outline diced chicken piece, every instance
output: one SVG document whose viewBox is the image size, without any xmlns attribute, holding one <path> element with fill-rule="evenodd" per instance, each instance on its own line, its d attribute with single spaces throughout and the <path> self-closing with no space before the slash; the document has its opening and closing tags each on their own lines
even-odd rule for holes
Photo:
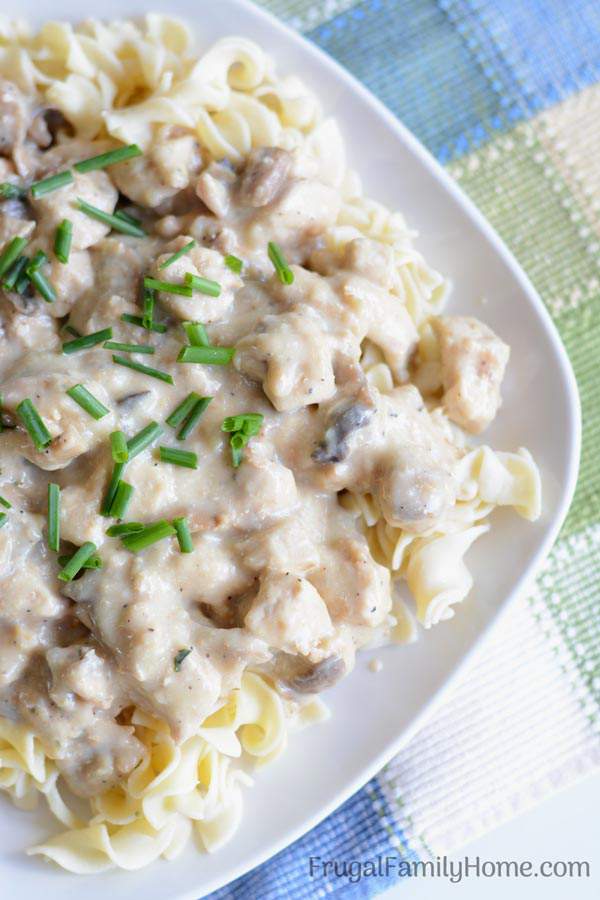
<svg viewBox="0 0 600 900">
<path fill-rule="evenodd" d="M 442 316 L 433 318 L 431 323 L 440 343 L 441 364 L 444 393 L 443 402 L 448 417 L 471 433 L 479 433 L 492 422 L 501 404 L 501 386 L 511 349 L 487 326 L 473 317 Z"/>
<path fill-rule="evenodd" d="M 315 587 L 304 578 L 289 572 L 267 572 L 262 576 L 259 590 L 244 620 L 245 627 L 271 647 L 290 654 L 299 654 L 317 662 L 323 656 L 320 646 L 325 638 L 333 634 L 333 628 L 327 608 Z"/>
<path fill-rule="evenodd" d="M 31 204 L 38 221 L 38 227 L 43 234 L 52 240 L 56 229 L 64 219 L 69 219 L 73 225 L 72 250 L 85 249 L 94 245 L 109 233 L 110 227 L 79 210 L 76 205 L 78 198 L 109 214 L 113 214 L 118 198 L 118 194 L 109 176 L 103 171 L 94 171 L 84 174 L 74 172 L 74 183 L 31 200 Z"/>
<path fill-rule="evenodd" d="M 77 138 L 73 139 L 64 139 L 62 135 L 60 142 L 39 156 L 38 177 L 44 177 L 51 173 L 71 166 L 75 163 L 104 153 L 115 149 L 120 145 L 111 140 L 99 140 L 95 141 Z"/>
<path fill-rule="evenodd" d="M 287 151 L 273 147 L 254 149 L 248 156 L 240 181 L 238 191 L 238 199 L 243 206 L 262 207 L 271 203 L 283 189 L 288 178 L 292 167 L 292 155 Z"/>
<path fill-rule="evenodd" d="M 15 148 L 24 141 L 27 128 L 28 113 L 26 100 L 14 83 L 0 79 L 0 156 L 11 156 Z"/>
<path fill-rule="evenodd" d="M 197 246 L 164 269 L 159 267 L 175 253 L 193 239 L 187 235 L 182 235 L 167 245 L 164 253 L 157 258 L 150 272 L 155 278 L 172 283 L 184 285 L 187 273 L 217 282 L 220 287 L 220 294 L 216 297 L 194 290 L 193 296 L 189 298 L 161 291 L 158 295 L 162 306 L 170 313 L 180 320 L 199 320 L 207 324 L 224 319 L 234 299 L 234 291 L 241 287 L 243 281 L 225 265 L 222 255 L 216 251 L 208 248 Z"/>
<path fill-rule="evenodd" d="M 79 381 L 77 375 L 66 372 L 52 372 L 52 362 L 48 366 L 48 374 L 40 371 L 20 376 L 16 374 L 2 386 L 5 408 L 13 412 L 20 401 L 28 396 L 32 399 L 52 438 L 48 447 L 39 451 L 35 448 L 31 439 L 22 426 L 7 435 L 7 440 L 11 445 L 14 452 L 18 452 L 40 468 L 51 471 L 65 467 L 79 456 L 87 452 L 108 436 L 115 426 L 115 417 L 112 411 L 99 420 L 94 419 L 86 413 L 65 392 Z M 111 406 L 110 399 L 103 385 L 98 381 L 86 377 L 86 388 L 110 410 Z M 36 363 L 41 366 L 44 359 L 40 357 Z"/>
<path fill-rule="evenodd" d="M 342 262 L 342 268 L 350 270 L 363 277 L 374 284 L 381 286 L 384 290 L 389 291 L 397 284 L 398 279 L 395 266 L 394 251 L 392 247 L 383 243 L 365 238 L 357 238 L 345 244 Z"/>
<path fill-rule="evenodd" d="M 378 501 L 385 519 L 389 524 L 419 533 L 443 516 L 455 501 L 457 487 L 453 472 L 458 452 L 449 442 L 443 430 L 428 412 L 417 389 L 412 386 L 397 388 L 388 396 L 376 393 L 376 410 L 366 421 L 360 416 L 355 417 L 361 424 L 344 437 L 340 451 L 335 453 L 337 444 L 327 436 L 336 433 L 340 407 L 335 403 L 325 420 L 326 426 L 324 441 L 313 451 L 313 459 L 318 465 L 316 478 L 319 485 L 330 490 L 334 487 L 372 493 Z M 347 408 L 342 406 L 342 416 Z M 326 452 L 331 444 L 332 452 Z"/>
<path fill-rule="evenodd" d="M 52 647 L 46 653 L 46 660 L 51 671 L 52 683 L 50 690 L 50 698 L 59 706 L 67 709 L 73 705 L 73 693 L 81 699 L 92 702 L 101 709 L 109 709 L 114 702 L 116 685 L 114 679 L 114 673 L 106 660 L 99 655 L 94 647 L 82 644 L 75 644 L 68 647 Z"/>
<path fill-rule="evenodd" d="M 94 281 L 94 273 L 89 252 L 85 250 L 71 252 L 69 258 L 68 265 L 62 264 L 52 255 L 49 269 L 45 267 L 44 271 L 56 292 L 57 298 L 52 304 L 48 304 L 48 313 L 56 318 L 60 318 L 68 314 L 73 306 L 85 292 L 92 288 Z"/>
<path fill-rule="evenodd" d="M 59 344 L 55 321 L 48 313 L 47 304 L 34 298 L 19 298 L 18 304 L 13 304 L 12 299 L 19 296 L 11 293 L 6 300 L 0 297 L 0 377 L 3 369 L 25 352 L 34 349 L 38 352 L 49 351 L 57 348 Z"/>
<path fill-rule="evenodd" d="M 298 494 L 294 477 L 292 471 L 277 461 L 274 454 L 261 445 L 256 437 L 245 450 L 244 463 L 240 467 L 235 481 L 236 491 L 234 507 L 230 512 L 231 523 L 245 530 L 255 530 L 269 525 L 290 515 L 298 502 Z"/>
<path fill-rule="evenodd" d="M 111 176 L 121 192 L 133 201 L 152 208 L 159 206 L 189 186 L 192 178 L 200 170 L 201 156 L 197 141 L 190 135 L 169 136 L 169 129 L 161 131 L 147 152 L 142 156 L 111 166 Z"/>
<path fill-rule="evenodd" d="M 209 166 L 201 173 L 196 184 L 196 194 L 209 210 L 218 218 L 223 218 L 228 214 L 231 201 L 233 188 L 236 181 L 236 176 L 232 169 L 221 163 L 211 162 Z"/>
<path fill-rule="evenodd" d="M 285 247 L 298 247 L 301 252 L 305 249 L 301 245 L 320 234 L 337 220 L 340 206 L 339 192 L 319 181 L 300 180 L 287 181 L 283 189 L 270 204 L 259 208 L 249 222 L 249 238 L 257 246 L 265 246 L 276 234 L 278 243 Z"/>
<path fill-rule="evenodd" d="M 248 377 L 262 383 L 264 392 L 276 409 L 280 411 L 292 410 L 310 404 L 322 402 L 335 394 L 335 382 L 333 366 L 333 347 L 320 325 L 318 317 L 295 312 L 267 316 L 261 323 L 257 331 L 246 336 L 237 344 L 234 362 L 237 369 Z"/>
<path fill-rule="evenodd" d="M 341 537 L 329 543 L 323 550 L 320 566 L 309 574 L 310 581 L 314 584 L 326 604 L 333 623 L 373 627 L 383 623 L 391 608 L 390 579 L 390 570 L 374 562 L 364 537 Z"/>
<path fill-rule="evenodd" d="M 29 237 L 32 233 L 35 227 L 35 221 L 4 214 L 0 214 L 0 248 L 4 248 L 14 237 Z"/>
</svg>

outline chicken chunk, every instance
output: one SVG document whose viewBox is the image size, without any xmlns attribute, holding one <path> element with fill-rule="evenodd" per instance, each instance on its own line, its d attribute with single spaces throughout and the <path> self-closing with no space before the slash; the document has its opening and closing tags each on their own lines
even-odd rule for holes
<svg viewBox="0 0 600 900">
<path fill-rule="evenodd" d="M 192 178 L 200 170 L 201 156 L 197 141 L 193 136 L 176 134 L 171 136 L 168 128 L 158 133 L 156 140 L 144 155 L 115 165 L 111 169 L 111 176 L 121 192 L 133 201 L 152 208 L 159 206 L 189 186 Z"/>
<path fill-rule="evenodd" d="M 390 573 L 388 569 L 376 563 L 372 557 L 365 539 L 361 536 L 335 538 L 323 548 L 320 565 L 307 576 L 325 602 L 333 623 L 373 627 L 383 623 L 391 607 L 390 584 Z"/>
<path fill-rule="evenodd" d="M 71 184 L 31 200 L 31 204 L 38 221 L 39 231 L 52 239 L 56 229 L 64 219 L 69 219 L 73 225 L 72 250 L 85 249 L 94 245 L 109 233 L 111 227 L 91 217 L 77 208 L 77 200 L 80 199 L 109 214 L 113 214 L 118 198 L 118 194 L 109 176 L 103 171 L 93 171 L 85 174 L 74 172 L 74 180 Z"/>
<path fill-rule="evenodd" d="M 442 379 L 444 391 L 443 402 L 448 417 L 471 433 L 478 434 L 489 425 L 494 418 L 501 404 L 501 386 L 511 349 L 486 325 L 473 317 L 443 316 L 438 318 L 433 318 L 431 323 L 440 345 Z"/>
<path fill-rule="evenodd" d="M 230 167 L 220 163 L 212 162 L 200 175 L 196 184 L 196 194 L 209 210 L 218 218 L 225 218 L 228 214 L 231 202 L 233 189 L 236 182 L 236 175 Z"/>
<path fill-rule="evenodd" d="M 14 83 L 8 81 L 0 80 L 0 156 L 11 156 L 15 148 L 24 141 L 27 129 L 28 113 L 26 100 Z"/>
</svg>

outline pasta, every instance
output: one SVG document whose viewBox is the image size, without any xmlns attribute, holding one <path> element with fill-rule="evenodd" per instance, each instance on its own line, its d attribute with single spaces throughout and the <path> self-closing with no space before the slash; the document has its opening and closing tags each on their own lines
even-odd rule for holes
<svg viewBox="0 0 600 900">
<path fill-rule="evenodd" d="M 375 323 L 360 344 L 360 378 L 350 364 L 349 373 L 384 406 L 396 402 L 398 385 L 410 367 L 410 380 L 426 398 L 428 422 L 446 456 L 439 468 L 451 468 L 457 494 L 442 514 L 403 519 L 393 508 L 394 488 L 381 490 L 386 461 L 383 451 L 377 468 L 350 485 L 338 483 L 340 504 L 357 521 L 366 551 L 356 540 L 339 539 L 362 575 L 367 555 L 374 589 L 391 595 L 378 622 L 359 620 L 356 632 L 407 643 L 417 638 L 417 622 L 426 629 L 451 617 L 474 583 L 464 559 L 471 545 L 490 529 L 488 517 L 497 506 L 509 506 L 529 521 L 539 517 L 541 505 L 540 475 L 527 450 L 510 453 L 470 444 L 457 422 L 464 411 L 451 410 L 452 378 L 464 377 L 446 359 L 463 335 L 445 334 L 436 323 L 450 289 L 447 279 L 430 267 L 413 245 L 414 236 L 401 215 L 364 196 L 359 176 L 347 168 L 344 141 L 335 121 L 324 116 L 318 100 L 295 75 L 280 77 L 264 50 L 243 37 L 224 37 L 198 57 L 189 28 L 173 18 L 151 13 L 139 22 L 87 20 L 78 26 L 50 21 L 34 34 L 25 23 L 0 16 L 0 75 L 61 112 L 81 141 L 114 139 L 152 153 L 157 135 L 196 138 L 209 176 L 211 163 L 226 159 L 218 178 L 204 182 L 203 202 L 219 204 L 233 165 L 242 165 L 252 152 L 263 147 L 292 152 L 299 172 L 339 196 L 310 263 L 323 277 L 348 264 L 349 255 L 358 245 L 354 287 L 343 286 L 356 310 L 363 304 L 360 247 L 365 237 L 379 246 L 388 280 L 376 296 L 391 296 L 404 314 L 410 349 L 390 345 L 384 323 Z M 245 770 L 270 763 L 284 751 L 290 732 L 327 718 L 327 708 L 315 697 L 291 699 L 274 687 L 274 676 L 251 668 L 244 670 L 239 684 L 178 741 L 167 719 L 168 699 L 163 702 L 164 719 L 139 705 L 127 709 L 119 726 L 127 728 L 142 750 L 141 760 L 111 789 L 90 796 L 86 818 L 77 815 L 66 798 L 57 761 L 28 725 L 0 717 L 0 787 L 20 808 L 32 809 L 41 796 L 65 830 L 29 850 L 76 874 L 93 874 L 114 867 L 130 870 L 179 854 L 192 835 L 208 852 L 217 850 L 233 835 L 242 817 L 243 790 L 253 782 Z M 329 614 L 305 572 L 299 572 L 291 589 L 287 571 L 272 589 L 264 587 L 271 619 L 284 618 L 277 604 L 284 589 L 296 590 L 324 625 L 310 679 L 343 662 L 342 672 L 353 664 L 352 628 L 328 629 Z M 282 559 L 289 550 L 311 562 L 315 551 L 291 525 L 282 534 L 247 540 L 246 560 L 261 573 L 269 568 L 263 557 Z M 290 375 L 286 368 L 262 386 L 273 406 L 282 411 Z M 311 458 L 332 465 L 344 460 L 344 433 L 327 459 L 327 442 L 336 420 Z M 312 400 L 327 402 L 334 379 L 324 350 L 317 380 L 323 395 Z M 291 656 L 300 637 L 276 632 L 272 645 Z M 425 409 L 416 390 L 403 395 L 411 416 Z M 249 652 L 257 670 L 266 659 L 256 635 Z M 310 317 L 299 332 L 299 355 L 313 333 Z M 396 589 L 405 581 L 414 599 L 415 615 Z M 27 155 L 14 152 L 14 164 L 18 175 L 27 173 Z M 252 460 L 259 472 L 272 461 L 258 448 Z M 146 493 L 160 497 L 163 487 L 146 476 Z M 42 525 L 33 515 L 23 524 L 40 538 Z M 239 288 L 238 276 L 219 270 L 219 277 Z M 492 354 L 502 355 L 504 349 L 483 333 Z M 355 419 L 349 432 L 366 424 L 350 406 Z M 177 216 L 162 218 L 163 237 Z M 395 357 L 406 350 L 407 364 L 395 366 Z M 302 678 L 291 672 L 287 684 L 302 685 Z M 282 495 L 293 490 L 281 472 Z M 208 538 L 205 557 L 219 554 Z M 117 291 L 110 299 L 120 311 L 122 299 Z M 295 311 L 284 327 L 299 327 Z M 143 589 L 144 571 L 135 569 L 135 578 Z M 326 595 L 326 576 L 317 589 Z M 502 371 L 507 359 L 493 360 Z M 88 538 L 97 538 L 92 521 Z"/>
</svg>

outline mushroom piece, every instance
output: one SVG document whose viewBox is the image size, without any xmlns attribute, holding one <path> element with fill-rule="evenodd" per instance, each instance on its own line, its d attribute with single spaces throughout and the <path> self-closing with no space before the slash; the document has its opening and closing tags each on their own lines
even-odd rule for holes
<svg viewBox="0 0 600 900">
<path fill-rule="evenodd" d="M 314 694 L 331 687 L 344 676 L 346 669 L 344 661 L 339 656 L 331 656 L 310 666 L 302 672 L 288 679 L 285 683 L 295 692 L 303 694 Z"/>
<path fill-rule="evenodd" d="M 270 147 L 254 150 L 250 154 L 242 175 L 238 190 L 239 201 L 245 206 L 260 207 L 265 206 L 274 200 L 283 187 L 291 169 L 292 157 L 287 151 L 277 148 Z"/>
<path fill-rule="evenodd" d="M 353 432 L 366 426 L 374 415 L 374 408 L 361 403 L 354 403 L 345 407 L 333 417 L 333 422 L 326 430 L 323 440 L 311 455 L 313 460 L 319 463 L 334 463 L 339 462 L 346 458 L 349 452 L 349 446 L 348 439 Z"/>
</svg>

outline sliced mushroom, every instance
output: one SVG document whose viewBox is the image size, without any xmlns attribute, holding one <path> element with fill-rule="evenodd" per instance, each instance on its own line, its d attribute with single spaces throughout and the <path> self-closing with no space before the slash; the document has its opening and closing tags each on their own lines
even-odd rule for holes
<svg viewBox="0 0 600 900">
<path fill-rule="evenodd" d="M 121 409 L 126 411 L 134 408 L 141 399 L 151 393 L 149 390 L 146 390 L 126 395 L 118 400 L 117 399 L 117 404 Z"/>
<path fill-rule="evenodd" d="M 258 149 L 251 152 L 243 172 L 238 190 L 239 201 L 244 205 L 255 207 L 262 207 L 272 202 L 282 189 L 290 171 L 292 162 L 292 154 L 278 148 L 271 147 Z"/>
<path fill-rule="evenodd" d="M 317 693 L 331 687 L 344 676 L 346 668 L 344 661 L 339 656 L 331 656 L 311 666 L 301 673 L 287 680 L 287 685 L 297 693 L 306 694 Z"/>
<path fill-rule="evenodd" d="M 322 442 L 312 454 L 312 459 L 319 463 L 338 463 L 347 457 L 349 450 L 348 439 L 353 432 L 367 426 L 374 413 L 374 408 L 361 403 L 353 403 L 335 414 L 332 424 L 327 428 Z"/>
</svg>

